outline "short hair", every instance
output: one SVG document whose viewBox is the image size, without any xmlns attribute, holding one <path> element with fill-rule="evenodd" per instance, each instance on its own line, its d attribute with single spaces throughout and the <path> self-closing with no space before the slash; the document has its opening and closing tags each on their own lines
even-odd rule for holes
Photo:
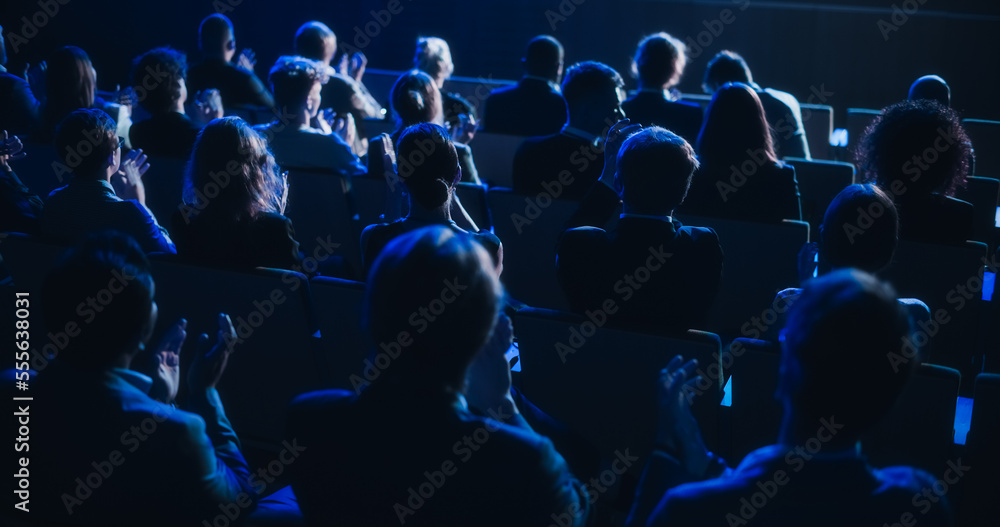
<svg viewBox="0 0 1000 527">
<path fill-rule="evenodd" d="M 429 74 L 418 70 L 412 70 L 398 77 L 391 91 L 391 105 L 398 119 L 400 127 L 404 127 L 419 123 L 432 121 L 436 117 L 435 112 L 441 110 L 441 95 Z"/>
<path fill-rule="evenodd" d="M 399 174 L 414 200 L 428 208 L 438 207 L 446 201 L 459 173 L 459 162 L 456 149 L 446 129 L 439 125 L 430 123 L 422 123 L 406 128 L 399 138 L 396 149 L 398 157 Z"/>
<path fill-rule="evenodd" d="M 594 61 L 585 61 L 574 64 L 568 69 L 562 84 L 562 90 L 569 112 L 572 114 L 590 105 L 606 101 L 617 100 L 617 90 L 624 86 L 624 81 L 618 72 L 605 64 Z"/>
<path fill-rule="evenodd" d="M 215 13 L 204 18 L 200 24 L 199 29 L 199 49 L 204 52 L 212 48 L 222 48 L 230 37 L 234 32 L 233 24 L 229 18 L 223 14 L 219 13 Z"/>
<path fill-rule="evenodd" d="M 925 75 L 914 81 L 909 90 L 908 95 L 908 100 L 930 99 L 938 102 L 943 106 L 950 107 L 950 88 L 944 79 L 937 75 Z"/>
<path fill-rule="evenodd" d="M 102 171 L 108 167 L 107 160 L 114 153 L 118 146 L 117 125 L 107 113 L 98 109 L 83 109 L 74 111 L 59 123 L 55 136 L 55 146 L 60 159 L 71 171 L 75 177 L 90 178 L 101 178 L 105 175 Z"/>
<path fill-rule="evenodd" d="M 815 430 L 821 419 L 834 419 L 845 427 L 838 432 L 838 439 L 853 440 L 880 419 L 890 409 L 909 377 L 914 361 L 896 361 L 891 357 L 902 355 L 904 342 L 911 330 L 908 317 L 891 286 L 860 270 L 844 268 L 806 282 L 801 295 L 792 306 L 782 339 L 783 343 L 779 392 L 783 400 L 794 408 L 795 417 L 803 428 Z"/>
<path fill-rule="evenodd" d="M 923 195 L 938 191 L 951 196 L 956 189 L 965 185 L 972 153 L 970 141 L 955 110 L 928 99 L 903 101 L 885 108 L 867 129 L 855 152 L 856 163 L 866 182 L 874 182 L 894 196 L 904 200 L 913 195 Z"/>
<path fill-rule="evenodd" d="M 746 61 L 738 54 L 732 51 L 725 50 L 718 53 L 711 59 L 706 68 L 702 86 L 705 93 L 712 94 L 720 87 L 726 83 L 737 82 L 753 85 L 752 75 Z"/>
<path fill-rule="evenodd" d="M 118 231 L 106 231 L 90 235 L 64 254 L 45 278 L 42 288 L 42 315 L 48 329 L 64 331 L 68 324 L 75 324 L 80 330 L 59 353 L 59 360 L 86 369 L 105 368 L 121 355 L 136 345 L 150 319 L 153 307 L 154 285 L 147 258 L 135 240 Z"/>
<path fill-rule="evenodd" d="M 414 67 L 419 70 L 426 72 L 434 78 L 441 76 L 450 77 L 454 68 L 448 43 L 444 40 L 438 37 L 420 37 L 417 41 L 417 45 L 414 60 Z"/>
<path fill-rule="evenodd" d="M 142 107 L 152 114 L 160 114 L 173 110 L 181 95 L 181 83 L 185 81 L 187 73 L 187 62 L 185 54 L 181 52 L 168 47 L 160 47 L 149 51 L 139 56 L 133 61 L 131 75 L 133 87 L 139 96 L 138 100 Z"/>
<path fill-rule="evenodd" d="M 687 194 L 693 174 L 699 165 L 693 149 L 684 139 L 661 127 L 655 126 L 643 129 L 627 138 L 622 144 L 617 157 L 617 179 L 623 202 L 631 209 L 638 213 L 656 215 L 666 215 L 680 205 Z"/>
<path fill-rule="evenodd" d="M 316 82 L 324 84 L 328 81 L 327 66 L 319 62 L 299 56 L 280 56 L 269 73 L 269 82 L 274 95 L 275 107 L 280 108 L 287 108 L 293 111 L 299 110 L 305 106 L 311 90 Z"/>
<path fill-rule="evenodd" d="M 558 72 L 559 66 L 563 62 L 564 52 L 563 47 L 559 41 L 550 35 L 541 35 L 533 38 L 527 45 L 524 57 L 524 67 L 527 74 L 547 77 L 553 76 Z"/>
<path fill-rule="evenodd" d="M 665 32 L 661 32 L 645 37 L 639 44 L 632 65 L 633 74 L 645 85 L 652 86 L 672 86 L 678 83 L 683 73 L 687 61 L 686 52 L 686 46 L 678 39 Z"/>
<path fill-rule="evenodd" d="M 336 39 L 335 33 L 325 24 L 319 21 L 309 21 L 302 25 L 296 32 L 294 42 L 294 47 L 296 54 L 309 59 L 316 60 L 323 60 L 326 49 L 325 41 L 332 38 Z"/>
<path fill-rule="evenodd" d="M 852 184 L 842 190 L 834 199 L 826 210 L 820 230 L 820 255 L 825 264 L 833 268 L 843 268 L 854 267 L 874 274 L 890 264 L 898 242 L 899 220 L 897 209 L 892 199 L 879 187 L 869 184 Z"/>
<path fill-rule="evenodd" d="M 409 377 L 422 383 L 461 386 L 468 366 L 487 340 L 495 324 L 499 311 L 502 292 L 491 260 L 485 249 L 468 234 L 458 233 L 444 226 L 430 226 L 406 233 L 390 242 L 375 261 L 368 277 L 364 311 L 366 324 L 376 344 L 376 352 L 386 345 L 410 342 L 382 373 L 376 384 L 386 379 Z M 435 314 L 433 320 L 419 319 L 417 314 L 430 310 Z M 446 294 L 454 300 L 447 303 L 442 299 Z"/>
</svg>

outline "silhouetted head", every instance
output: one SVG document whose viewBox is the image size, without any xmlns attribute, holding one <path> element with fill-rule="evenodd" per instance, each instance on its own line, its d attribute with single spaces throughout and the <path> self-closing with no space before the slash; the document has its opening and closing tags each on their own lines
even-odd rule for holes
<svg viewBox="0 0 1000 527">
<path fill-rule="evenodd" d="M 792 306 L 782 337 L 782 354 L 778 395 L 786 407 L 782 441 L 787 444 L 797 444 L 816 436 L 824 420 L 844 426 L 834 432 L 827 450 L 845 449 L 855 444 L 859 436 L 888 412 L 909 377 L 914 361 L 893 361 L 891 356 L 903 357 L 903 340 L 911 334 L 909 320 L 891 286 L 860 270 L 849 269 L 835 271 L 806 283 L 801 295 Z"/>
<path fill-rule="evenodd" d="M 427 73 L 417 70 L 411 70 L 400 77 L 393 86 L 391 93 L 391 105 L 398 119 L 397 125 L 401 128 L 425 122 L 443 124 L 443 116 L 441 94 L 433 80 Z"/>
<path fill-rule="evenodd" d="M 724 50 L 715 55 L 711 60 L 706 69 L 702 87 L 706 94 L 712 94 L 720 87 L 727 83 L 743 83 L 754 87 L 751 71 L 743 57 L 732 51 Z"/>
<path fill-rule="evenodd" d="M 562 92 L 567 104 L 570 125 L 597 135 L 625 116 L 620 106 L 624 98 L 623 81 L 619 73 L 612 68 L 600 62 L 588 61 L 574 64 L 568 70 L 562 85 Z"/>
<path fill-rule="evenodd" d="M 491 333 L 498 315 L 502 291 L 489 255 L 473 238 L 442 226 L 432 226 L 409 232 L 396 238 L 386 246 L 374 263 L 367 280 L 366 321 L 377 350 L 385 350 L 395 343 L 400 352 L 375 382 L 402 383 L 425 387 L 430 391 L 444 389 L 456 392 L 462 389 L 466 370 Z"/>
<path fill-rule="evenodd" d="M 105 111 L 96 109 L 75 110 L 59 123 L 55 136 L 55 147 L 61 161 L 73 174 L 75 178 L 92 179 L 107 179 L 119 168 L 122 145 L 117 134 L 117 125 Z"/>
<path fill-rule="evenodd" d="M 409 191 L 411 200 L 415 201 L 424 208 L 431 209 L 439 207 L 448 201 L 456 184 L 461 180 L 461 172 L 456 149 L 446 129 L 440 125 L 429 123 L 423 123 L 408 127 L 402 133 L 396 146 L 399 175 Z"/>
<path fill-rule="evenodd" d="M 187 169 L 183 201 L 198 213 L 205 212 L 213 217 L 226 221 L 237 221 L 253 218 L 264 213 L 283 213 L 283 201 L 287 188 L 278 171 L 276 163 L 263 138 L 239 117 L 226 117 L 212 121 L 204 127 L 197 137 Z"/>
<path fill-rule="evenodd" d="M 142 54 L 133 61 L 131 75 L 133 88 L 136 93 L 139 104 L 151 114 L 156 115 L 182 109 L 187 97 L 186 79 L 187 69 L 186 57 L 183 53 L 168 47 L 160 47 Z"/>
<path fill-rule="evenodd" d="M 684 139 L 665 129 L 656 126 L 643 129 L 627 138 L 618 152 L 616 181 L 627 212 L 639 214 L 662 216 L 670 215 L 686 196 L 694 172 L 699 164 L 693 149 Z"/>
<path fill-rule="evenodd" d="M 337 39 L 335 33 L 324 23 L 317 21 L 311 21 L 300 26 L 295 35 L 294 48 L 297 55 L 329 65 L 335 56 L 337 49 Z"/>
<path fill-rule="evenodd" d="M 564 49 L 560 42 L 552 36 L 546 35 L 534 37 L 528 44 L 522 62 L 525 72 L 530 75 L 546 78 L 555 83 L 560 81 L 563 71 Z"/>
<path fill-rule="evenodd" d="M 950 88 L 942 77 L 935 75 L 926 75 L 919 78 L 911 85 L 908 95 L 909 100 L 929 99 L 937 102 L 943 106 L 950 107 Z"/>
<path fill-rule="evenodd" d="M 633 74 L 638 78 L 641 87 L 670 89 L 679 82 L 686 64 L 686 46 L 679 40 L 665 32 L 661 32 L 645 37 L 639 44 L 632 65 Z"/>
<path fill-rule="evenodd" d="M 96 82 L 96 72 L 87 53 L 79 47 L 67 46 L 58 49 L 47 59 L 45 116 L 47 124 L 53 126 L 74 110 L 91 108 L 95 105 Z"/>
<path fill-rule="evenodd" d="M 116 231 L 107 231 L 89 236 L 62 256 L 43 282 L 41 305 L 46 326 L 73 335 L 63 349 L 58 352 L 58 359 L 81 369 L 103 369 L 111 367 L 125 355 L 131 356 L 149 339 L 156 320 L 157 311 L 154 299 L 154 284 L 145 254 L 131 237 Z"/>
<path fill-rule="evenodd" d="M 315 117 L 318 113 L 322 100 L 321 95 L 322 85 L 328 81 L 327 67 L 321 62 L 298 56 L 281 56 L 269 72 L 269 82 L 274 95 L 275 107 L 285 114 L 298 115 L 304 110 L 309 112 L 310 117 Z"/>
<path fill-rule="evenodd" d="M 740 168 L 744 161 L 764 159 L 768 163 L 777 162 L 771 133 L 761 101 L 754 90 L 748 85 L 741 83 L 727 83 L 717 90 L 706 110 L 704 122 L 696 144 L 700 161 L 707 166 L 720 166 L 726 169 L 733 164 Z"/>
<path fill-rule="evenodd" d="M 199 29 L 199 49 L 206 57 L 221 58 L 227 62 L 231 61 L 236 51 L 235 35 L 231 19 L 220 13 L 215 13 L 202 20 Z"/>
<path fill-rule="evenodd" d="M 921 196 L 934 192 L 952 195 L 957 188 L 965 185 L 971 154 L 971 144 L 955 111 L 928 99 L 900 102 L 885 109 L 867 129 L 855 153 L 857 166 L 867 182 L 875 182 L 898 201 Z"/>
<path fill-rule="evenodd" d="M 833 269 L 854 267 L 873 274 L 890 265 L 897 244 L 899 225 L 898 212 L 892 199 L 879 187 L 869 184 L 854 184 L 845 188 L 836 196 L 827 209 L 821 226 L 819 238 L 821 266 Z"/>
<path fill-rule="evenodd" d="M 431 76 L 438 88 L 442 87 L 444 82 L 455 72 L 449 45 L 445 40 L 437 37 L 420 37 L 417 41 L 417 45 L 414 60 L 414 67 L 419 70 L 425 72 Z"/>
</svg>

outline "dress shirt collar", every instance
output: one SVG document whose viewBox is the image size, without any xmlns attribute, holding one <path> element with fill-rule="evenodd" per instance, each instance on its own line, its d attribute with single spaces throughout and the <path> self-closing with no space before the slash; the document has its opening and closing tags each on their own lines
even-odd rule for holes
<svg viewBox="0 0 1000 527">
<path fill-rule="evenodd" d="M 521 79 L 531 79 L 540 81 L 546 83 L 551 89 L 557 93 L 561 93 L 561 87 L 557 84 L 549 79 L 541 76 L 531 75 L 524 75 Z"/>
<path fill-rule="evenodd" d="M 153 383 L 151 378 L 141 373 L 129 369 L 119 368 L 112 368 L 111 372 L 146 395 L 148 395 Z"/>
<path fill-rule="evenodd" d="M 573 127 L 567 124 L 563 126 L 560 133 L 564 135 L 583 140 L 596 146 L 600 138 L 582 129 Z"/>
</svg>

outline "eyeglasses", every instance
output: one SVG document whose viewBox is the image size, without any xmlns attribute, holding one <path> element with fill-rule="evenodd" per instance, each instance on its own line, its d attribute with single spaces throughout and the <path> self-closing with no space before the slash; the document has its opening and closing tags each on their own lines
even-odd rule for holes
<svg viewBox="0 0 1000 527">
<path fill-rule="evenodd" d="M 118 141 L 118 142 L 116 146 L 116 149 L 120 149 L 125 147 L 125 138 L 120 136 L 117 137 Z"/>
</svg>

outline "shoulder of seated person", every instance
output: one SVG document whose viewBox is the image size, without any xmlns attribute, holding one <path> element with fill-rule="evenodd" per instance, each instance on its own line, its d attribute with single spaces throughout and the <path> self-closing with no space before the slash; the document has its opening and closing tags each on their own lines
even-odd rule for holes
<svg viewBox="0 0 1000 527">
<path fill-rule="evenodd" d="M 331 389 L 311 392 L 300 395 L 294 398 L 290 404 L 291 407 L 298 410 L 323 407 L 333 405 L 342 405 L 350 403 L 357 399 L 357 395 L 353 392 L 345 390 Z"/>
</svg>

